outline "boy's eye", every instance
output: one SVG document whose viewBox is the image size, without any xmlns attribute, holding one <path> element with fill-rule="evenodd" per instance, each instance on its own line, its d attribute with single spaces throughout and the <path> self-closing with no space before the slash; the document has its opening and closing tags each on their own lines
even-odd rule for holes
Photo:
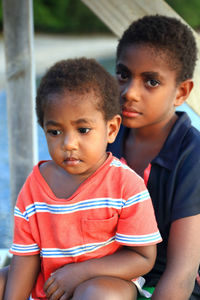
<svg viewBox="0 0 200 300">
<path fill-rule="evenodd" d="M 159 81 L 154 79 L 149 79 L 151 80 L 147 80 L 147 85 L 150 87 L 156 87 L 161 83 Z"/>
<path fill-rule="evenodd" d="M 49 130 L 46 132 L 52 136 L 57 136 L 61 134 L 62 133 L 61 130 Z"/>
<path fill-rule="evenodd" d="M 126 81 L 128 79 L 129 75 L 129 73 L 128 72 L 124 70 L 119 70 L 121 71 L 116 71 L 116 77 L 118 81 Z"/>
<path fill-rule="evenodd" d="M 90 128 L 79 128 L 78 131 L 82 134 L 87 134 L 90 130 Z"/>
</svg>

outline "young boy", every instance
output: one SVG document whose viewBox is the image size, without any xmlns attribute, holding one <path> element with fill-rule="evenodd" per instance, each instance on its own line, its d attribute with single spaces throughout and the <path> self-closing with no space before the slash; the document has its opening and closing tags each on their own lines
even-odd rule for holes
<svg viewBox="0 0 200 300">
<path fill-rule="evenodd" d="M 156 15 L 157 16 L 147 16 L 132 23 L 122 36 L 118 44 L 117 53 L 116 73 L 120 88 L 122 108 L 122 123 L 127 127 L 122 127 L 116 141 L 109 149 L 119 158 L 124 157 L 128 165 L 144 178 L 152 199 L 159 228 L 164 242 L 159 244 L 157 258 L 154 268 L 145 277 L 147 287 L 156 286 L 152 299 L 157 300 L 177 299 L 176 300 L 200 299 L 200 288 L 195 280 L 199 268 L 200 256 L 200 239 L 199 235 L 200 221 L 200 133 L 192 126 L 189 118 L 186 113 L 174 111 L 179 106 L 188 98 L 193 86 L 192 78 L 197 56 L 197 50 L 195 40 L 189 28 L 178 20 L 168 17 Z"/>
<path fill-rule="evenodd" d="M 58 62 L 44 76 L 39 87 L 36 102 L 37 120 L 44 130 L 49 150 L 52 160 L 39 162 L 34 168 L 24 185 L 17 200 L 15 211 L 15 221 L 14 240 L 11 250 L 13 257 L 8 277 L 4 300 L 20 300 L 27 299 L 31 293 L 30 299 L 92 299 L 136 299 L 137 291 L 131 280 L 150 271 L 153 266 L 156 255 L 156 245 L 161 239 L 156 223 L 150 198 L 142 179 L 128 167 L 106 152 L 107 143 L 112 143 L 115 139 L 121 123 L 118 87 L 117 82 L 96 61 L 83 58 Z"/>
</svg>

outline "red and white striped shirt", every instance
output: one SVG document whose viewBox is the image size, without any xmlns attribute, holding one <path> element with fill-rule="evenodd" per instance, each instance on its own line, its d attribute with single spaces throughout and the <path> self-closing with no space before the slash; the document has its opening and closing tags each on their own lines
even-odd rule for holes
<svg viewBox="0 0 200 300">
<path fill-rule="evenodd" d="M 150 197 L 142 178 L 141 178 L 131 169 L 110 154 L 105 162 L 96 172 L 83 182 L 72 196 L 67 199 L 60 199 L 56 197 L 40 173 L 39 166 L 42 162 L 33 168 L 32 172 L 27 179 L 19 195 L 15 209 L 15 219 L 14 240 L 10 252 L 16 255 L 29 255 L 40 254 L 41 258 L 41 271 L 38 277 L 35 288 L 32 292 L 32 299 L 46 299 L 43 289 L 43 285 L 52 272 L 64 265 L 70 263 L 79 262 L 93 258 L 97 258 L 114 253 L 123 245 L 130 246 L 139 246 L 156 244 L 162 240 L 158 230 Z"/>
</svg>

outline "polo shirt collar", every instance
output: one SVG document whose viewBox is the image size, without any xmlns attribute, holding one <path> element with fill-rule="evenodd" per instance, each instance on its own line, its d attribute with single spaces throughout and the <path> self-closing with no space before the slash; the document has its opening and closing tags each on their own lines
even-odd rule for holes
<svg viewBox="0 0 200 300">
<path fill-rule="evenodd" d="M 168 136 L 168 137 L 165 142 L 164 145 L 158 155 L 153 159 L 152 164 L 157 164 L 170 170 L 172 169 L 176 161 L 179 154 L 182 143 L 183 140 L 187 132 L 191 127 L 191 121 L 186 112 L 176 112 L 177 116 L 178 114 L 178 119 L 177 119 Z"/>
</svg>

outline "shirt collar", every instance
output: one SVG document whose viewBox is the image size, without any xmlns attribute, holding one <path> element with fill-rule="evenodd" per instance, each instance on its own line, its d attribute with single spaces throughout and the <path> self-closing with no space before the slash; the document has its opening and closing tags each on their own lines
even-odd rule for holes
<svg viewBox="0 0 200 300">
<path fill-rule="evenodd" d="M 176 112 L 178 118 L 175 123 L 170 132 L 161 150 L 157 156 L 153 159 L 152 164 L 158 164 L 168 169 L 172 169 L 174 165 L 174 164 L 177 160 L 177 157 L 179 154 L 182 143 L 183 140 L 186 134 L 191 127 L 191 121 L 186 112 Z"/>
<path fill-rule="evenodd" d="M 188 113 L 182 112 L 176 112 L 176 113 L 178 117 L 167 138 L 162 148 L 157 156 L 152 160 L 151 164 L 157 164 L 165 168 L 169 169 L 169 170 L 173 168 L 174 164 L 177 160 L 177 156 L 179 155 L 181 145 L 184 138 L 187 132 L 191 127 L 191 123 L 190 119 L 187 114 Z M 108 151 L 112 151 L 113 155 L 119 158 L 123 157 L 123 154 L 124 142 L 126 138 L 130 131 L 130 129 L 121 125 L 121 127 L 116 140 L 114 143 L 108 146 Z"/>
</svg>

